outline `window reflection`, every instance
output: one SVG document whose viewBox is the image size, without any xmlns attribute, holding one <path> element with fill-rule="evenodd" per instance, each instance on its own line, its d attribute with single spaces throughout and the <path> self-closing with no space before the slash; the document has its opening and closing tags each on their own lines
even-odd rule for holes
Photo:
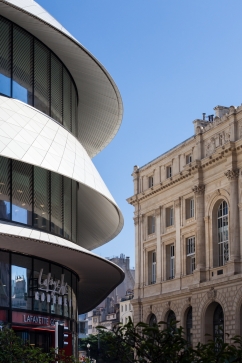
<svg viewBox="0 0 242 363">
<path fill-rule="evenodd" d="M 11 49 L 9 45 L 10 45 L 11 41 L 11 27 L 9 22 L 4 19 L 0 20 L 0 35 L 1 33 L 0 40 L 0 93 L 9 96 L 11 95 Z"/>
<path fill-rule="evenodd" d="M 76 286 L 77 282 L 76 276 L 72 274 L 72 318 L 76 320 L 77 318 L 77 284 Z"/>
<path fill-rule="evenodd" d="M 11 92 L 10 94 L 11 88 L 11 79 L 2 74 L 0 74 L 0 94 L 7 95 L 5 96 L 10 96 Z"/>
<path fill-rule="evenodd" d="M 32 183 L 32 166 L 15 160 L 13 161 L 12 176 L 12 190 L 13 188 L 12 199 L 13 203 L 12 208 L 12 220 L 21 223 L 25 224 L 32 225 L 32 195 L 31 191 Z"/>
<path fill-rule="evenodd" d="M 10 172 L 10 164 L 8 159 L 6 158 L 1 157 L 0 160 L 0 218 L 6 220 L 10 219 L 10 187 L 9 189 L 10 181 L 10 176 L 9 178 Z"/>
<path fill-rule="evenodd" d="M 63 316 L 67 318 L 77 319 L 77 279 L 76 275 L 67 269 L 64 269 L 60 266 L 40 259 L 14 253 L 10 253 L 0 250 L 0 306 L 5 307 L 9 307 L 9 299 L 11 293 L 12 307 L 16 309 L 34 310 L 36 312 Z M 9 263 L 10 255 L 11 255 L 12 264 L 10 269 Z M 61 286 L 65 288 L 62 291 L 60 288 Z"/>
<path fill-rule="evenodd" d="M 0 251 L 0 306 L 7 307 L 9 306 L 9 253 Z"/>
<path fill-rule="evenodd" d="M 32 308 L 32 300 L 30 294 L 31 293 L 30 288 L 30 284 L 32 269 L 32 262 L 31 258 L 24 256 L 12 254 L 12 259 L 12 269 L 11 267 L 12 273 L 11 280 L 12 284 L 11 288 L 12 296 L 12 307 L 15 308 L 31 310 Z"/>
</svg>

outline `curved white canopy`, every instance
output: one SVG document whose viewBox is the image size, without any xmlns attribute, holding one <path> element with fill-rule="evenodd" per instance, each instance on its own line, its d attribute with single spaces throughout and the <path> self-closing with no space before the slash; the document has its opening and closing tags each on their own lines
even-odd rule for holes
<svg viewBox="0 0 242 363">
<path fill-rule="evenodd" d="M 124 273 L 121 268 L 109 261 L 98 256 L 71 242 L 59 237 L 43 232 L 34 230 L 28 227 L 7 223 L 0 221 L 0 248 L 31 255 L 53 261 L 67 267 L 76 272 L 80 279 L 78 287 L 79 298 L 78 299 L 78 306 L 79 314 L 89 311 L 94 308 L 118 285 L 124 280 Z"/>
<path fill-rule="evenodd" d="M 53 119 L 47 116 L 33 107 L 14 99 L 0 96 L 0 155 L 10 158 L 18 160 L 47 169 L 68 177 L 80 183 L 78 194 L 79 201 L 78 222 L 79 231 L 78 243 L 88 249 L 96 248 L 112 239 L 119 233 L 123 226 L 123 217 L 118 207 L 109 191 L 85 150 L 77 139 L 68 131 Z"/>
<path fill-rule="evenodd" d="M 111 77 L 103 66 L 67 31 L 46 11 L 38 4 L 32 0 L 0 0 L 0 14 L 14 22 L 28 31 L 39 39 L 51 49 L 62 61 L 66 66 L 72 75 L 77 87 L 79 99 L 78 110 L 79 132 L 78 138 L 88 153 L 91 158 L 102 150 L 112 139 L 119 129 L 121 122 L 123 113 L 123 109 L 121 97 L 117 87 Z"/>
</svg>

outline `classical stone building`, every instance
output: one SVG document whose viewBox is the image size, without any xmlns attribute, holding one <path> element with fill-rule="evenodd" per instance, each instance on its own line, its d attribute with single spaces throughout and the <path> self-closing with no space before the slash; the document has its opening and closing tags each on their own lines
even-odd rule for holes
<svg viewBox="0 0 242 363">
<path fill-rule="evenodd" d="M 218 106 L 214 108 L 216 115 L 202 118 L 194 121 L 194 136 L 183 142 L 157 158 L 140 168 L 135 166 L 133 171 L 134 195 L 127 200 L 135 209 L 134 215 L 135 231 L 136 266 L 134 299 L 132 303 L 134 310 L 134 320 L 148 322 L 178 320 L 184 328 L 188 340 L 195 344 L 206 340 L 205 333 L 211 334 L 214 339 L 219 335 L 223 335 L 222 331 L 233 335 L 242 333 L 242 228 L 242 176 L 240 171 L 242 167 L 242 106 L 236 107 Z M 225 334 L 224 339 L 229 339 Z"/>
</svg>

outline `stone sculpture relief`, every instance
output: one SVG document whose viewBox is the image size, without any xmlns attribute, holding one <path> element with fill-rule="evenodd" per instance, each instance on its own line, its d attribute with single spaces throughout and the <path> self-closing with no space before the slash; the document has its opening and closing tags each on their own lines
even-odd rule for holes
<svg viewBox="0 0 242 363">
<path fill-rule="evenodd" d="M 205 146 L 205 155 L 206 157 L 209 156 L 214 153 L 217 147 L 221 146 L 230 141 L 230 134 L 229 130 L 225 130 L 221 132 L 216 134 L 212 137 L 206 141 Z M 241 126 L 241 133 L 242 131 L 242 124 Z"/>
</svg>

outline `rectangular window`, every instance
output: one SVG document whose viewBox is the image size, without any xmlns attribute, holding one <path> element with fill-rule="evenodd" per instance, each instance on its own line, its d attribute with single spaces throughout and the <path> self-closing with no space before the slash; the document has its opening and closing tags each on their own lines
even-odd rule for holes
<svg viewBox="0 0 242 363">
<path fill-rule="evenodd" d="M 49 202 L 49 171 L 38 167 L 34 165 L 34 218 L 33 223 L 36 228 L 44 230 L 49 232 L 49 213 L 50 209 Z"/>
<path fill-rule="evenodd" d="M 192 198 L 188 198 L 190 199 L 186 199 L 186 219 L 193 218 L 194 216 L 194 199 Z"/>
<path fill-rule="evenodd" d="M 6 21 L 6 20 L 1 18 L 0 21 L 0 35 L 1 33 L 0 42 L 0 94 L 4 94 L 8 96 L 12 95 L 11 94 L 11 26 L 10 22 Z"/>
<path fill-rule="evenodd" d="M 186 154 L 186 164 L 188 164 L 192 162 L 192 154 L 188 154 L 187 156 Z"/>
<path fill-rule="evenodd" d="M 152 283 L 155 283 L 156 281 L 156 252 L 152 252 Z"/>
<path fill-rule="evenodd" d="M 51 232 L 57 235 L 63 235 L 63 177 L 60 175 L 55 173 L 51 173 Z"/>
<path fill-rule="evenodd" d="M 12 219 L 13 221 L 29 225 L 32 225 L 32 166 L 28 164 L 23 163 L 19 161 L 13 160 L 12 165 Z"/>
<path fill-rule="evenodd" d="M 170 279 L 174 279 L 175 275 L 175 252 L 174 245 L 171 245 L 170 248 Z"/>
<path fill-rule="evenodd" d="M 148 235 L 155 233 L 155 217 L 153 214 L 152 216 L 148 216 Z"/>
<path fill-rule="evenodd" d="M 152 252 L 148 252 L 148 285 L 156 283 L 156 252 L 154 251 L 150 251 Z"/>
<path fill-rule="evenodd" d="M 187 248 L 187 274 L 192 274 L 195 269 L 195 236 L 194 236 L 187 238 L 186 242 Z"/>
<path fill-rule="evenodd" d="M 154 179 L 153 181 L 153 176 L 150 176 L 148 179 L 149 188 L 153 187 L 154 184 L 153 183 Z"/>
<path fill-rule="evenodd" d="M 166 169 L 167 178 L 171 178 L 172 176 L 172 166 L 170 165 L 171 166 L 167 166 Z"/>
<path fill-rule="evenodd" d="M 1 284 L 0 303 L 1 307 L 9 307 L 9 299 L 10 293 L 9 289 L 10 287 L 9 282 L 10 284 L 9 264 L 9 253 L 1 251 L 0 254 L 0 272 Z"/>
<path fill-rule="evenodd" d="M 15 308 L 28 310 L 32 310 L 32 300 L 30 288 L 30 282 L 32 278 L 32 258 L 25 256 L 16 254 L 12 254 L 12 262 L 11 271 L 12 269 L 11 285 L 12 307 Z"/>
<path fill-rule="evenodd" d="M 173 207 L 168 207 L 170 208 L 166 208 L 166 226 L 168 227 L 174 225 L 174 211 Z"/>
<path fill-rule="evenodd" d="M 0 218 L 3 219 L 9 220 L 10 218 L 10 160 L 1 156 L 0 159 Z"/>
<path fill-rule="evenodd" d="M 13 91 L 12 97 L 22 101 L 28 104 L 32 104 L 33 87 L 32 83 L 33 75 L 32 67 L 33 49 L 33 40 L 32 36 L 22 29 L 14 25 L 13 30 L 13 70 L 12 68 L 13 76 L 13 81 L 12 88 L 13 86 Z"/>
</svg>

